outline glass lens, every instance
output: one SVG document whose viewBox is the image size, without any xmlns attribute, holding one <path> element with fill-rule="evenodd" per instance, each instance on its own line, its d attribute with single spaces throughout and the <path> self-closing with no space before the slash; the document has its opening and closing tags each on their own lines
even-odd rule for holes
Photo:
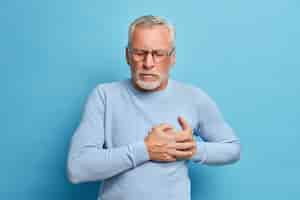
<svg viewBox="0 0 300 200">
<path fill-rule="evenodd" d="M 137 61 L 138 62 L 146 59 L 146 56 L 150 53 L 152 57 L 154 62 L 157 63 L 164 61 L 169 55 L 169 52 L 166 50 L 155 50 L 151 51 L 140 49 L 130 49 L 130 51 L 132 55 L 133 60 Z"/>
</svg>

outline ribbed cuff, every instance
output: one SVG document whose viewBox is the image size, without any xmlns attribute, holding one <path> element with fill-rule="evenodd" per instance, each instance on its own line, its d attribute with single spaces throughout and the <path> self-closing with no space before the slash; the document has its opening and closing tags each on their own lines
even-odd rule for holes
<svg viewBox="0 0 300 200">
<path fill-rule="evenodd" d="M 149 156 L 146 145 L 144 141 L 139 141 L 130 145 L 129 146 L 129 150 L 130 148 L 133 157 L 132 159 L 133 163 L 133 167 L 135 167 L 149 160 L 150 159 Z"/>
<path fill-rule="evenodd" d="M 200 162 L 202 165 L 206 160 L 207 153 L 206 155 L 206 153 L 205 142 L 201 141 L 196 141 L 197 150 L 195 154 L 194 154 L 190 160 L 194 161 L 195 162 Z"/>
</svg>

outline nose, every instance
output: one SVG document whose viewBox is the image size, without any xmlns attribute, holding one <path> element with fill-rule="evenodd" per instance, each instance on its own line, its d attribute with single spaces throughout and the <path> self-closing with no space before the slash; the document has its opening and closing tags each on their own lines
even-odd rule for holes
<svg viewBox="0 0 300 200">
<path fill-rule="evenodd" d="M 145 58 L 144 62 L 143 63 L 144 68 L 146 69 L 150 69 L 154 67 L 154 62 L 153 57 L 151 53 L 148 53 Z"/>
</svg>

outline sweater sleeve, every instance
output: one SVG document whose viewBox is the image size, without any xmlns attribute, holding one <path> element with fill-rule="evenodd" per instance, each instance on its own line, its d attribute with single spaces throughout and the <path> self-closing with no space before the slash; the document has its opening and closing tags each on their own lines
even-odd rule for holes
<svg viewBox="0 0 300 200">
<path fill-rule="evenodd" d="M 116 148 L 109 148 L 111 149 L 104 148 L 105 144 L 105 130 L 104 126 L 105 116 L 105 100 L 99 85 L 91 92 L 85 105 L 82 117 L 79 125 L 72 136 L 67 162 L 67 173 L 69 180 L 73 183 L 78 183 L 92 181 L 100 181 L 111 177 L 127 170 L 132 169 L 141 164 L 149 160 L 149 157 L 144 140 Z"/>
<path fill-rule="evenodd" d="M 233 163 L 240 159 L 240 155 L 241 147 L 239 138 L 236 135 L 233 130 L 229 125 L 223 118 L 216 104 L 209 96 L 205 95 L 204 100 L 199 112 L 201 116 L 199 122 L 198 126 L 194 134 L 196 137 L 197 151 L 195 155 L 191 158 L 192 161 L 197 162 L 201 164 L 214 165 L 221 165 Z"/>
</svg>

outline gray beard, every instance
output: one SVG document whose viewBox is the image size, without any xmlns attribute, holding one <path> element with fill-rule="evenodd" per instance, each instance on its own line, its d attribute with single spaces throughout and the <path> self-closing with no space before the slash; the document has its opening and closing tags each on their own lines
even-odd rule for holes
<svg viewBox="0 0 300 200">
<path fill-rule="evenodd" d="M 147 82 L 141 80 L 137 80 L 136 83 L 140 88 L 147 90 L 153 90 L 157 88 L 161 85 L 161 81 L 159 80 L 155 81 Z"/>
<path fill-rule="evenodd" d="M 139 78 L 139 74 L 142 72 L 135 72 L 133 75 L 134 80 L 137 85 L 141 88 L 145 90 L 153 90 L 159 87 L 163 82 L 164 81 L 168 78 L 168 76 L 159 74 L 155 74 L 159 76 L 158 80 L 149 82 L 147 80 L 147 82 L 140 79 Z"/>
</svg>

